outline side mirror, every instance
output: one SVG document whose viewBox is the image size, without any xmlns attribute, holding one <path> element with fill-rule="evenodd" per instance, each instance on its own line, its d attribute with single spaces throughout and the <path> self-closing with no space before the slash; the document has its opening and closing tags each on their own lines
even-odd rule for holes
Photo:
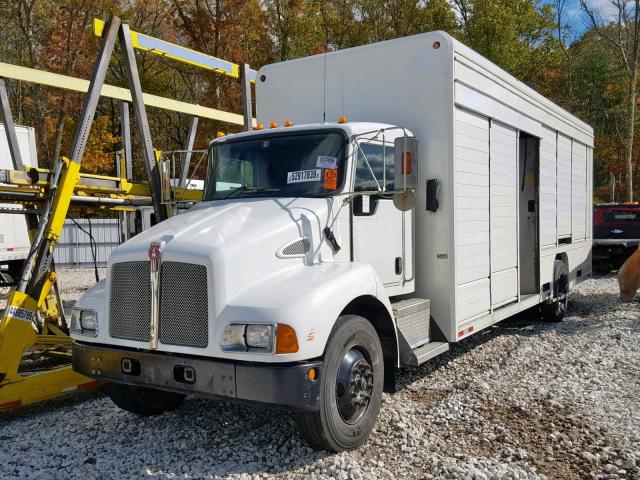
<svg viewBox="0 0 640 480">
<path fill-rule="evenodd" d="M 396 191 L 411 189 L 415 189 L 417 185 L 418 155 L 418 139 L 414 137 L 407 137 L 405 136 L 396 138 L 394 144 L 395 150 L 395 176 L 394 187 Z"/>
</svg>

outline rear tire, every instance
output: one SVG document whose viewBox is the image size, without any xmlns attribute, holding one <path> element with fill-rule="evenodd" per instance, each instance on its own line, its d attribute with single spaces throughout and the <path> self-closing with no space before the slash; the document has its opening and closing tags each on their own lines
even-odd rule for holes
<svg viewBox="0 0 640 480">
<path fill-rule="evenodd" d="M 336 452 L 354 449 L 365 443 L 376 422 L 381 405 L 384 377 L 384 362 L 381 344 L 376 330 L 365 318 L 354 315 L 347 315 L 339 318 L 332 332 L 325 351 L 323 368 L 320 374 L 320 412 L 306 412 L 297 414 L 297 422 L 302 437 L 313 446 Z"/>
<path fill-rule="evenodd" d="M 559 259 L 554 260 L 553 281 L 553 296 L 551 301 L 542 303 L 540 307 L 542 317 L 544 321 L 551 322 L 558 322 L 562 321 L 567 311 L 569 288 L 568 272 L 565 263 Z"/>
<path fill-rule="evenodd" d="M 147 416 L 159 415 L 167 411 L 173 410 L 179 407 L 185 399 L 186 395 L 154 389 L 153 388 L 143 387 L 113 383 L 106 383 L 105 388 L 108 395 L 115 404 L 122 409 L 138 415 Z"/>
</svg>

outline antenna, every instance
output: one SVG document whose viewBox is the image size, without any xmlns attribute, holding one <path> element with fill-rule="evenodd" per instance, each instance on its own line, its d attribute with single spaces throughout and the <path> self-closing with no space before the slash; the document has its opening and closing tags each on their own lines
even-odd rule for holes
<svg viewBox="0 0 640 480">
<path fill-rule="evenodd" d="M 341 113 L 343 117 L 345 115 L 344 106 L 344 70 L 341 70 Z"/>
<path fill-rule="evenodd" d="M 327 49 L 327 45 L 325 45 L 325 49 L 323 57 L 323 110 L 323 114 L 322 123 L 326 123 L 326 65 Z"/>
</svg>

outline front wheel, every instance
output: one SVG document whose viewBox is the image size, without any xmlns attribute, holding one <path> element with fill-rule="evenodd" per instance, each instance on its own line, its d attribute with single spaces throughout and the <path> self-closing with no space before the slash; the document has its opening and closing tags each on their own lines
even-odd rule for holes
<svg viewBox="0 0 640 480">
<path fill-rule="evenodd" d="M 553 296 L 550 302 L 542 303 L 540 308 L 543 320 L 550 322 L 558 322 L 562 321 L 567 311 L 569 287 L 568 273 L 565 264 L 562 260 L 556 259 L 554 263 L 553 284 Z"/>
<path fill-rule="evenodd" d="M 146 416 L 158 415 L 177 408 L 181 405 L 185 398 L 184 394 L 169 392 L 151 388 L 113 383 L 106 383 L 105 388 L 108 395 L 115 404 L 122 409 L 139 415 Z"/>
<path fill-rule="evenodd" d="M 325 353 L 323 369 L 320 376 L 320 412 L 306 412 L 297 414 L 297 421 L 300 432 L 306 441 L 317 447 L 336 452 L 354 449 L 365 443 L 376 421 L 380 408 L 382 398 L 384 371 L 382 348 L 377 332 L 365 318 L 354 315 L 347 315 L 339 318 L 330 337 Z"/>
</svg>

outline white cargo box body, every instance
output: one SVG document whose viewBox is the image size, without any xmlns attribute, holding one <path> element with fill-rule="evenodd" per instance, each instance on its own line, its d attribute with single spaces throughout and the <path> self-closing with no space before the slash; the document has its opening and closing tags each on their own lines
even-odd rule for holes
<svg viewBox="0 0 640 480">
<path fill-rule="evenodd" d="M 350 121 L 380 122 L 402 126 L 412 131 L 419 141 L 419 177 L 415 215 L 416 297 L 431 299 L 431 314 L 449 341 L 457 340 L 549 297 L 555 258 L 565 260 L 572 283 L 590 275 L 593 130 L 585 124 L 444 32 L 433 32 L 266 66 L 259 71 L 257 81 L 257 120 L 262 123 L 292 121 L 297 124 L 336 120 L 343 115 Z M 441 182 L 438 212 L 426 212 L 426 180 L 437 179 Z M 529 190 L 533 204 L 526 201 Z"/>
<path fill-rule="evenodd" d="M 23 259 L 27 257 L 30 245 L 27 229 L 26 221 L 23 215 L 0 213 L 0 262 L 4 262 Z M 37 167 L 37 160 L 35 134 L 35 130 L 30 127 L 16 125 L 15 129 L 21 156 L 26 168 Z M 0 169 L 14 169 L 3 124 L 0 124 Z M 14 205 L 0 204 L 0 208 L 7 208 L 16 209 L 21 207 Z"/>
</svg>

